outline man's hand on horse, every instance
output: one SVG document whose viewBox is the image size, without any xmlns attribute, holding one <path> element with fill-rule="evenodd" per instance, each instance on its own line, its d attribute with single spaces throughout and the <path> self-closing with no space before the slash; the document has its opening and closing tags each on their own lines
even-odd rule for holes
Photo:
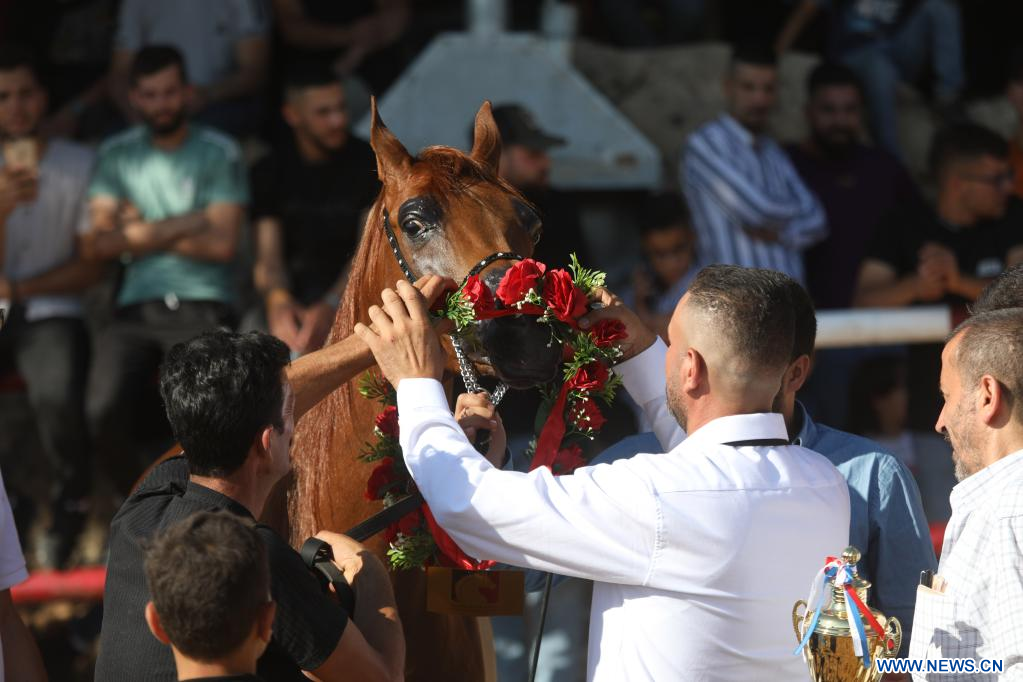
<svg viewBox="0 0 1023 682">
<path fill-rule="evenodd" d="M 458 396 L 454 412 L 455 417 L 470 443 L 475 445 L 477 436 L 481 432 L 489 432 L 490 437 L 487 451 L 485 455 L 486 459 L 496 467 L 501 468 L 504 463 L 507 442 L 506 433 L 500 416 L 487 394 L 482 393 L 465 393 Z"/>
<path fill-rule="evenodd" d="M 363 568 L 365 561 L 375 558 L 362 544 L 347 536 L 326 530 L 322 530 L 314 536 L 330 545 L 333 558 L 333 562 L 342 573 L 346 581 L 351 585 Z"/>
<path fill-rule="evenodd" d="M 656 333 L 643 323 L 637 314 L 622 303 L 620 299 L 605 288 L 598 288 L 593 291 L 590 298 L 598 307 L 579 319 L 579 327 L 585 330 L 589 330 L 601 320 L 608 319 L 618 320 L 626 327 L 627 337 L 618 344 L 623 354 L 619 362 L 628 360 L 651 346 L 657 338 Z"/>
<path fill-rule="evenodd" d="M 386 289 L 381 293 L 382 306 L 370 306 L 368 313 L 373 325 L 372 329 L 361 322 L 355 326 L 355 332 L 370 349 L 385 377 L 397 388 L 401 380 L 407 378 L 426 378 L 441 379 L 446 362 L 437 332 L 433 327 L 426 300 L 421 292 L 405 281 L 398 281 L 396 290 Z"/>
</svg>

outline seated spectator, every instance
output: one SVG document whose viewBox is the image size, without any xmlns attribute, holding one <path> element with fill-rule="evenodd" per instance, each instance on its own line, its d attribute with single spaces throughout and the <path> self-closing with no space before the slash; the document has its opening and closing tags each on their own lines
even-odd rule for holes
<svg viewBox="0 0 1023 682">
<path fill-rule="evenodd" d="M 375 156 L 367 143 L 350 135 L 344 90 L 330 72 L 310 68 L 294 72 L 288 79 L 282 113 L 293 134 L 257 163 L 252 174 L 253 199 L 251 214 L 257 235 L 254 281 L 264 300 L 269 330 L 298 354 L 319 348 L 327 336 L 348 277 L 349 261 L 357 244 L 365 213 L 379 192 Z"/>
<path fill-rule="evenodd" d="M 270 20 L 261 0 L 220 0 L 216 2 L 167 2 L 163 0 L 122 0 L 109 76 L 111 93 L 126 120 L 136 120 L 135 106 L 130 95 L 134 82 L 132 66 L 140 50 L 151 45 L 169 45 L 177 48 L 184 57 L 186 68 L 195 87 L 188 101 L 189 112 L 199 120 L 236 136 L 251 134 L 257 129 L 269 54 L 268 28 Z"/>
<path fill-rule="evenodd" d="M 974 301 L 986 285 L 1005 268 L 1023 261 L 1023 206 L 1011 197 L 1012 179 L 1006 142 L 994 132 L 975 124 L 959 124 L 936 133 L 930 156 L 931 166 L 939 187 L 935 209 L 911 203 L 894 209 L 879 225 L 859 272 L 854 300 L 856 306 L 894 307 L 926 302 L 964 305 Z M 937 381 L 940 368 L 940 346 L 931 344 L 913 346 L 909 353 L 910 425 L 919 431 L 930 427 L 940 409 Z"/>
<path fill-rule="evenodd" d="M 877 442 L 885 449 L 898 457 L 912 472 L 918 484 L 927 520 L 933 523 L 947 521 L 951 513 L 948 496 L 955 483 L 950 449 L 946 441 L 931 430 L 913 430 L 908 425 L 909 395 L 906 360 L 896 355 L 880 355 L 864 360 L 855 368 L 850 386 L 848 423 L 851 431 Z"/>
<path fill-rule="evenodd" d="M 161 371 L 160 389 L 173 430 L 185 453 L 156 465 L 112 519 L 99 658 L 95 669 L 97 680 L 173 679 L 176 664 L 171 651 L 146 632 L 145 609 L 152 596 L 144 578 L 144 547 L 158 531 L 201 511 L 223 511 L 251 521 L 261 515 L 272 490 L 290 470 L 290 449 L 295 423 L 318 402 L 370 365 L 367 351 L 355 336 L 290 363 L 287 345 L 267 334 L 213 331 L 172 348 Z M 254 526 L 267 549 L 275 611 L 271 641 L 259 662 L 259 675 L 275 682 L 307 679 L 303 673 L 325 682 L 343 680 L 378 681 L 399 679 L 404 668 L 404 641 L 388 573 L 381 562 L 353 539 L 325 531 L 317 536 L 330 545 L 334 560 L 355 592 L 355 613 L 347 613 L 322 587 L 287 541 L 265 525 Z M 435 277 L 428 298 L 438 296 L 444 281 Z"/>
<path fill-rule="evenodd" d="M 826 62 L 817 66 L 808 77 L 806 115 L 809 134 L 801 143 L 788 146 L 786 150 L 802 179 L 822 203 L 830 232 L 823 241 L 804 252 L 808 289 L 818 308 L 846 308 L 851 306 L 856 276 L 875 227 L 884 215 L 897 206 L 921 200 L 912 179 L 897 159 L 884 150 L 863 144 L 863 94 L 858 78 L 845 66 Z"/>
<path fill-rule="evenodd" d="M 969 303 L 975 300 L 985 286 L 1006 267 L 1023 261 L 1023 233 L 1020 229 L 1020 204 L 1011 200 L 1012 178 L 1006 142 L 994 132 L 975 124 L 960 124 L 937 132 L 930 155 L 932 170 L 939 184 L 935 209 L 912 203 L 899 206 L 884 219 L 876 231 L 858 275 L 854 301 L 856 305 L 893 307 L 919 302 Z"/>
<path fill-rule="evenodd" d="M 89 352 L 80 294 L 102 276 L 102 266 L 82 259 L 78 239 L 89 228 L 86 193 L 95 156 L 91 150 L 66 140 L 41 136 L 38 127 L 46 111 L 47 96 L 39 79 L 39 72 L 28 53 L 17 46 L 0 46 L 0 136 L 5 144 L 0 173 L 0 298 L 12 304 L 0 341 L 0 370 L 16 369 L 27 385 L 29 401 L 52 478 L 48 487 L 51 522 L 37 557 L 43 566 L 58 567 L 67 562 L 84 522 L 90 489 L 90 451 L 84 404 Z M 28 496 L 19 494 L 18 507 L 31 506 Z M 28 523 L 30 515 L 19 514 L 19 522 Z"/>
<path fill-rule="evenodd" d="M 257 661 L 270 643 L 275 610 L 270 591 L 271 582 L 266 546 L 252 523 L 226 512 L 197 512 L 161 532 L 146 551 L 145 574 L 151 597 L 145 608 L 146 621 L 153 635 L 162 643 L 172 648 L 179 680 L 233 680 L 237 682 L 256 681 Z"/>
<path fill-rule="evenodd" d="M 668 323 L 672 314 L 700 267 L 695 258 L 696 246 L 695 237 L 684 202 L 677 195 L 666 194 L 650 198 L 642 215 L 641 234 L 644 262 L 635 272 L 633 288 L 622 296 L 623 301 L 633 309 L 644 323 L 666 340 Z"/>
<path fill-rule="evenodd" d="M 238 146 L 225 135 L 189 121 L 186 111 L 191 93 L 182 56 L 174 47 L 154 47 L 141 49 L 132 66 L 132 101 L 145 123 L 105 141 L 89 191 L 92 226 L 83 239 L 87 256 L 101 260 L 119 259 L 126 264 L 112 320 L 99 336 L 86 404 L 99 452 L 107 456 L 120 491 L 126 493 L 144 466 L 137 458 L 139 445 L 129 427 L 138 421 L 140 399 L 151 386 L 161 359 L 170 347 L 204 331 L 233 324 L 234 282 L 233 273 L 243 209 L 249 198 L 244 166 Z"/>
<path fill-rule="evenodd" d="M 571 253 L 575 252 L 582 263 L 587 263 L 589 259 L 581 226 L 578 206 L 570 196 L 551 187 L 549 177 L 551 165 L 550 149 L 565 145 L 565 139 L 542 130 L 536 122 L 532 113 L 517 104 L 506 104 L 493 107 L 493 115 L 502 138 L 502 150 L 499 169 L 500 176 L 525 196 L 537 209 L 544 229 L 532 257 L 554 268 L 567 267 Z"/>
<path fill-rule="evenodd" d="M 768 50 L 745 46 L 734 51 L 724 83 L 728 111 L 695 131 L 685 145 L 681 169 L 682 187 L 692 215 L 702 259 L 707 263 L 723 263 L 778 270 L 803 283 L 805 279 L 801 251 L 826 237 L 827 227 L 821 205 L 799 177 L 785 153 L 766 133 L 768 117 L 776 102 L 778 74 L 776 57 Z"/>
<path fill-rule="evenodd" d="M 1014 174 L 1014 192 L 1017 197 L 1023 198 L 1023 46 L 1013 49 L 1009 71 L 1009 80 L 1006 90 L 1006 97 L 1017 115 L 1017 127 L 1009 142 L 1010 161 Z"/>
<path fill-rule="evenodd" d="M 317 63 L 327 68 L 340 78 L 352 75 L 357 72 L 367 80 L 374 91 L 383 91 L 398 74 L 405 61 L 394 54 L 410 23 L 412 13 L 410 0 L 362 0 L 358 2 L 334 2 L 330 0 L 273 0 L 274 15 L 282 38 L 284 60 L 290 66 L 302 62 Z"/>
<path fill-rule="evenodd" d="M 1023 307 L 1023 264 L 1018 264 L 1004 271 L 987 286 L 970 309 L 973 314 L 978 314 L 985 311 L 1014 307 Z"/>
<path fill-rule="evenodd" d="M 22 620 L 12 601 L 11 588 L 27 579 L 28 575 L 2 476 L 0 476 L 0 682 L 7 680 L 11 682 L 46 682 L 47 675 L 35 641 Z"/>
<path fill-rule="evenodd" d="M 880 146 L 895 155 L 900 155 L 897 119 L 897 90 L 900 82 L 913 82 L 929 67 L 935 76 L 934 99 L 939 108 L 948 109 L 957 101 L 965 83 L 959 10 L 954 0 L 888 0 L 884 2 L 861 2 L 854 0 L 802 0 L 793 11 L 776 41 L 776 50 L 780 55 L 790 47 L 804 27 L 823 6 L 830 10 L 830 28 L 828 38 L 828 56 L 847 65 L 857 73 L 865 88 L 873 136 Z"/>
</svg>

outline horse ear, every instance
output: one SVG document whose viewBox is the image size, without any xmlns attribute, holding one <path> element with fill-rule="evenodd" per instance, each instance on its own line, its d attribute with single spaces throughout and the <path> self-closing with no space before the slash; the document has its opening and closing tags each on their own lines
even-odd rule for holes
<svg viewBox="0 0 1023 682">
<path fill-rule="evenodd" d="M 491 104 L 489 101 L 484 101 L 477 114 L 475 120 L 473 145 L 471 153 L 472 158 L 497 173 L 502 149 L 502 143 L 500 133 L 493 116 Z"/>
<path fill-rule="evenodd" d="M 377 159 L 378 177 L 382 183 L 386 183 L 389 178 L 399 178 L 407 174 L 413 159 L 406 149 L 393 133 L 385 126 L 379 115 L 376 97 L 371 97 L 371 113 L 372 121 L 371 125 L 370 142 Z"/>
</svg>

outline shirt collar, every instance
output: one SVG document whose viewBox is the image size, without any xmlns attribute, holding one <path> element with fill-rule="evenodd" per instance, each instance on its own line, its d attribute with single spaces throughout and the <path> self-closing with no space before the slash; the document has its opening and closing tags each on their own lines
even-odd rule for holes
<svg viewBox="0 0 1023 682">
<path fill-rule="evenodd" d="M 211 506 L 224 509 L 233 513 L 250 519 L 254 519 L 252 513 L 243 505 L 232 498 L 207 487 L 189 480 L 186 487 L 183 497 L 198 500 L 204 503 L 204 506 Z"/>
<path fill-rule="evenodd" d="M 797 400 L 794 407 L 795 413 L 801 415 L 801 427 L 798 434 L 791 440 L 792 444 L 810 448 L 806 443 L 812 443 L 816 441 L 817 437 L 818 428 L 803 405 Z"/>
<path fill-rule="evenodd" d="M 727 113 L 721 114 L 720 122 L 731 134 L 736 136 L 748 145 L 754 148 L 757 144 L 757 139 L 755 135 L 747 129 L 733 117 Z"/>
<path fill-rule="evenodd" d="M 755 413 L 720 417 L 705 424 L 683 441 L 686 446 L 720 445 L 725 443 L 745 440 L 776 439 L 788 440 L 786 428 L 783 416 L 776 413 Z"/>
<path fill-rule="evenodd" d="M 1006 456 L 965 479 L 957 484 L 952 490 L 950 496 L 950 503 L 954 513 L 958 513 L 962 511 L 970 511 L 984 502 L 997 496 L 998 491 L 1010 481 L 1009 471 L 1023 466 L 1023 449 Z"/>
</svg>

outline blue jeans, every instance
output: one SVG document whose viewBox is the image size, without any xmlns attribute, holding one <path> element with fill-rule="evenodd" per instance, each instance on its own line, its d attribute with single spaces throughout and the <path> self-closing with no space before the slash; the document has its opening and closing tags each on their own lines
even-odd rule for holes
<svg viewBox="0 0 1023 682">
<path fill-rule="evenodd" d="M 898 84 L 918 77 L 929 59 L 937 80 L 935 93 L 938 104 L 948 104 L 958 96 L 964 85 L 961 26 L 959 10 L 954 0 L 924 0 L 912 13 L 894 35 L 856 48 L 839 56 L 840 60 L 857 73 L 863 85 L 867 101 L 871 129 L 878 145 L 899 157 L 896 96 Z"/>
</svg>

